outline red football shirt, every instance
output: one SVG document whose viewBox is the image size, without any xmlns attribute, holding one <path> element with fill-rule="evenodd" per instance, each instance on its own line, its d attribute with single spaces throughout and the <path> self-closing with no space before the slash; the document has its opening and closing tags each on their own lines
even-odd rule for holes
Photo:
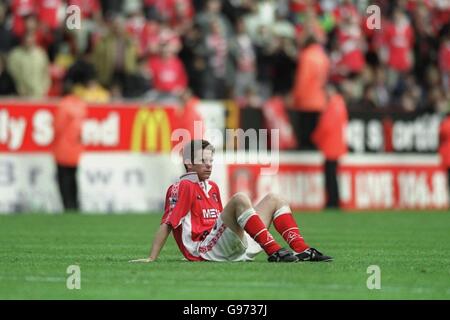
<svg viewBox="0 0 450 320">
<path fill-rule="evenodd" d="M 62 0 L 38 0 L 38 17 L 40 22 L 45 25 L 51 29 L 55 29 L 59 27 L 62 22 L 59 16 L 59 10 L 62 5 Z"/>
<path fill-rule="evenodd" d="M 166 92 L 173 92 L 177 90 L 184 89 L 187 87 L 187 81 L 188 83 L 186 72 L 183 64 L 179 58 L 175 56 L 166 59 L 158 56 L 149 59 L 149 67 L 151 72 L 153 76 L 153 84 L 155 89 L 159 91 Z"/>
<path fill-rule="evenodd" d="M 24 16 L 36 13 L 36 5 L 35 0 L 12 0 L 10 5 L 12 14 L 12 30 L 17 37 L 21 37 L 25 32 L 25 25 Z"/>
<path fill-rule="evenodd" d="M 363 53 L 362 44 L 362 33 L 358 24 L 350 27 L 340 28 L 337 31 L 337 37 L 341 54 L 343 55 L 338 63 L 342 65 L 352 72 L 360 72 L 364 68 L 365 64 L 365 58 Z"/>
<path fill-rule="evenodd" d="M 169 187 L 166 195 L 164 216 L 162 218 L 162 223 L 170 225 L 173 229 L 174 238 L 180 250 L 186 259 L 193 261 L 205 260 L 199 256 L 198 249 L 201 242 L 210 232 L 223 209 L 221 201 L 219 189 L 216 183 L 209 180 L 200 182 L 195 172 L 188 172 L 180 177 L 179 181 Z"/>
<path fill-rule="evenodd" d="M 389 59 L 388 64 L 394 69 L 398 71 L 408 71 L 412 66 L 412 61 L 410 58 L 410 54 L 412 54 L 412 50 L 414 43 L 414 32 L 412 27 L 409 23 L 402 26 L 398 26 L 394 24 L 388 25 L 386 32 L 386 38 L 389 50 Z"/>
</svg>

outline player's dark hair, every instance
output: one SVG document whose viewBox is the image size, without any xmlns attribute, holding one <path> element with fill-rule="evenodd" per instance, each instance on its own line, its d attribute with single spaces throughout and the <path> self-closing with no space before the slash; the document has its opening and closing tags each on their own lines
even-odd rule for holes
<svg viewBox="0 0 450 320">
<path fill-rule="evenodd" d="M 210 150 L 214 153 L 215 149 L 214 147 L 209 141 L 201 139 L 202 140 L 192 140 L 190 141 L 184 146 L 182 154 L 183 156 L 183 161 L 185 169 L 188 170 L 188 169 L 185 163 L 188 161 L 192 164 L 194 164 L 195 158 L 195 153 L 200 150 L 202 150 L 202 151 L 206 149 Z"/>
</svg>

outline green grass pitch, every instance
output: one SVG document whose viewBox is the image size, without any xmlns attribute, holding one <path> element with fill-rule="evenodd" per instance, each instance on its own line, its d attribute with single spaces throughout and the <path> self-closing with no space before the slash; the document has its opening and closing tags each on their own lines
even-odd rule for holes
<svg viewBox="0 0 450 320">
<path fill-rule="evenodd" d="M 184 262 L 171 236 L 158 261 L 150 264 L 130 264 L 127 260 L 146 256 L 154 233 L 161 218 L 161 214 L 137 215 L 83 215 L 77 214 L 55 215 L 36 214 L 0 216 L 0 299 L 233 299 L 450 299 L 450 214 L 446 212 L 384 212 L 342 213 L 330 211 L 321 213 L 295 214 L 306 241 L 336 259 L 331 263 L 270 264 L 263 253 L 253 262 L 225 263 L 197 262 Z M 68 265 L 79 265 L 81 272 L 81 290 L 70 290 L 66 288 L 67 270 Z M 369 276 L 366 269 L 372 265 L 380 266 L 381 273 L 381 289 L 368 290 L 366 282 Z"/>
</svg>

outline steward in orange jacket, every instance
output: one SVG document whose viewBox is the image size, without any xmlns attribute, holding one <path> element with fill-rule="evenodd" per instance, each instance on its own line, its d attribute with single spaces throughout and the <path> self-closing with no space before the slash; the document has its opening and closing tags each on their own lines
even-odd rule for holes
<svg viewBox="0 0 450 320">
<path fill-rule="evenodd" d="M 340 157 L 348 152 L 348 148 L 345 139 L 345 132 L 348 122 L 348 114 L 344 99 L 340 94 L 332 94 L 326 108 L 321 115 L 317 126 L 312 136 L 313 141 L 327 160 L 338 160 Z"/>
<path fill-rule="evenodd" d="M 311 133 L 315 130 L 320 113 L 325 109 L 327 102 L 326 84 L 327 84 L 330 66 L 330 61 L 326 53 L 321 44 L 317 41 L 313 35 L 309 35 L 306 40 L 299 54 L 297 67 L 292 95 L 293 109 L 296 110 L 295 117 L 297 117 L 294 125 L 297 135 L 297 140 L 303 149 L 314 149 L 314 145 L 311 140 Z"/>
<path fill-rule="evenodd" d="M 300 111 L 309 112 L 321 112 L 325 109 L 327 102 L 326 84 L 327 84 L 330 65 L 329 59 L 325 51 L 320 44 L 319 44 L 311 40 L 312 44 L 308 45 L 300 52 L 298 60 L 298 67 L 296 73 L 293 93 L 294 103 L 294 108 Z"/>
<path fill-rule="evenodd" d="M 79 161 L 83 148 L 81 137 L 81 133 L 82 123 L 87 113 L 87 108 L 85 102 L 80 98 L 74 95 L 68 95 L 62 99 L 58 105 L 55 117 L 55 139 L 53 145 L 53 153 L 57 167 L 57 171 L 58 185 L 65 210 L 78 210 L 78 190 L 76 176 Z"/>
<path fill-rule="evenodd" d="M 340 157 L 348 152 L 348 148 L 346 142 L 345 133 L 348 122 L 348 114 L 344 99 L 340 94 L 336 93 L 331 90 L 326 109 L 321 115 L 317 126 L 312 136 L 313 141 L 324 156 L 325 160 L 324 166 L 325 182 L 327 197 L 326 208 L 339 208 L 339 191 L 337 179 L 337 173 L 338 161 Z"/>
</svg>

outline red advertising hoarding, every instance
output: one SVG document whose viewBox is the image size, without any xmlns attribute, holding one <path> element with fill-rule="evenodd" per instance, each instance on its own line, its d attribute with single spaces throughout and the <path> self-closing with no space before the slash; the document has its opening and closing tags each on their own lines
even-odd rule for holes
<svg viewBox="0 0 450 320">
<path fill-rule="evenodd" d="M 176 107 L 152 105 L 128 105 L 113 104 L 109 105 L 93 105 L 88 107 L 88 116 L 83 125 L 81 137 L 87 151 L 135 151 L 158 152 L 169 152 L 171 148 L 171 131 L 178 127 L 179 120 L 176 111 Z M 56 108 L 55 104 L 8 103 L 0 106 L 0 152 L 50 152 L 54 136 L 53 124 Z"/>
<path fill-rule="evenodd" d="M 341 207 L 350 210 L 408 209 L 446 209 L 448 205 L 448 196 L 446 172 L 436 163 L 428 161 L 421 163 L 419 155 L 418 161 L 410 161 L 406 159 L 407 156 L 401 155 L 398 161 L 393 162 L 382 160 L 377 163 L 371 162 L 357 161 L 343 161 L 338 173 L 338 179 L 340 190 Z M 229 196 L 237 192 L 246 192 L 255 203 L 270 191 L 282 194 L 294 210 L 319 210 L 323 208 L 326 198 L 323 173 L 320 164 L 290 163 L 284 163 L 281 159 L 277 175 L 264 175 L 260 173 L 263 166 L 255 164 L 228 164 Z M 401 157 L 404 157 L 405 163 L 401 163 Z M 359 156 L 351 156 L 355 160 Z"/>
</svg>

